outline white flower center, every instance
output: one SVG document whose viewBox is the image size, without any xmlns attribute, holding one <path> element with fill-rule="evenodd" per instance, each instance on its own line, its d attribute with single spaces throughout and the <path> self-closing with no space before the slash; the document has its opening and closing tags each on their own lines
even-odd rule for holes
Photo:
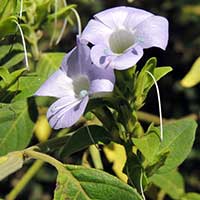
<svg viewBox="0 0 200 200">
<path fill-rule="evenodd" d="M 110 35 L 109 42 L 110 47 L 113 53 L 120 54 L 122 53 L 127 49 L 134 44 L 135 40 L 134 42 L 134 36 L 133 32 L 132 32 L 128 30 L 123 29 L 119 29 L 117 30 Z"/>
<path fill-rule="evenodd" d="M 89 81 L 87 76 L 83 75 L 78 75 L 80 76 L 75 77 L 73 81 L 73 85 L 75 94 L 80 98 L 82 98 L 86 96 L 87 95 L 88 95 L 89 88 L 90 86 Z"/>
</svg>

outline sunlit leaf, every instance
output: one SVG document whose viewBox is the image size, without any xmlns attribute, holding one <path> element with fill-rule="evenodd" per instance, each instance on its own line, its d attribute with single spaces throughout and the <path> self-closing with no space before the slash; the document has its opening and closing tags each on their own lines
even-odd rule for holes
<svg viewBox="0 0 200 200">
<path fill-rule="evenodd" d="M 200 81 L 200 57 L 198 58 L 197 58 L 195 62 L 192 66 L 190 70 L 181 81 L 181 85 L 184 87 L 192 87 L 199 83 Z"/>
<path fill-rule="evenodd" d="M 126 153 L 124 147 L 121 145 L 116 143 L 112 143 L 107 146 L 104 147 L 104 152 L 106 156 L 109 161 L 109 162 L 113 163 L 113 167 L 112 168 L 113 170 L 119 178 L 125 182 L 127 182 L 127 178 L 126 174 L 123 173 L 123 169 L 126 162 Z"/>
<path fill-rule="evenodd" d="M 9 175 L 13 173 L 19 169 L 23 166 L 23 153 L 21 152 L 14 152 L 10 153 L 2 157 L 0 157 L 0 172 L 1 170 L 0 177 L 0 181 Z"/>
</svg>

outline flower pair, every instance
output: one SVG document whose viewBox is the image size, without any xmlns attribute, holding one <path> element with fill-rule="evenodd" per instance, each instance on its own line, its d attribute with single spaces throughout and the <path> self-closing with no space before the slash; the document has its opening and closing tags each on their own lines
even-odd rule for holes
<svg viewBox="0 0 200 200">
<path fill-rule="evenodd" d="M 123 70 L 133 66 L 143 56 L 143 49 L 155 46 L 165 49 L 168 41 L 168 23 L 166 19 L 152 14 L 143 10 L 129 7 L 118 7 L 106 10 L 95 15 L 93 19 L 89 21 L 81 36 L 77 38 L 77 46 L 68 53 L 64 58 L 60 68 L 42 85 L 36 93 L 39 96 L 51 96 L 59 99 L 51 105 L 47 113 L 47 117 L 52 128 L 56 129 L 68 127 L 72 126 L 80 118 L 84 111 L 90 98 L 98 96 L 103 96 L 107 93 L 112 91 L 114 87 L 115 78 L 113 69 Z M 91 49 L 87 46 L 89 42 L 93 45 Z"/>
</svg>

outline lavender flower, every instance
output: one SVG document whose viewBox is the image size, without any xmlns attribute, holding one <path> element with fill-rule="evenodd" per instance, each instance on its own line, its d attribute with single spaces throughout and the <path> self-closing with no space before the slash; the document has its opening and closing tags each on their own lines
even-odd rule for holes
<svg viewBox="0 0 200 200">
<path fill-rule="evenodd" d="M 137 63 L 139 59 L 143 56 L 143 49 L 154 47 L 158 47 L 165 50 L 168 40 L 168 21 L 163 17 L 157 16 L 143 10 L 129 7 L 116 7 L 101 12 L 95 15 L 94 19 L 90 20 L 88 24 L 85 28 L 81 36 L 82 40 L 86 40 L 94 45 L 91 50 L 91 58 L 94 63 L 98 66 L 103 68 L 108 67 L 114 68 L 120 70 L 126 69 L 132 66 Z"/>
<path fill-rule="evenodd" d="M 47 117 L 52 128 L 57 129 L 69 127 L 79 120 L 85 109 L 90 98 L 98 96 L 102 96 L 108 92 L 112 92 L 114 85 L 115 80 L 114 73 L 112 69 L 103 69 L 99 68 L 92 64 L 90 57 L 90 49 L 85 45 L 80 43 L 78 39 L 77 46 L 68 53 L 63 60 L 61 68 L 52 75 L 49 78 L 38 90 L 35 95 L 42 96 L 50 96 L 58 98 L 50 107 L 47 113 Z"/>
</svg>

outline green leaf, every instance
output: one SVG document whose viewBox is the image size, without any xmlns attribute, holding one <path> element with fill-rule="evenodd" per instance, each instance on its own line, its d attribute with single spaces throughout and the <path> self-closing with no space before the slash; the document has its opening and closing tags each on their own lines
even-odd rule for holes
<svg viewBox="0 0 200 200">
<path fill-rule="evenodd" d="M 184 87 L 188 87 L 186 88 L 192 87 L 199 83 L 200 81 L 200 57 L 198 57 L 192 66 L 190 70 L 181 81 L 181 85 Z"/>
<path fill-rule="evenodd" d="M 3 19 L 12 15 L 13 15 L 17 14 L 18 6 L 19 1 L 15 0 L 1 0 L 0 13 L 0 19 Z"/>
<path fill-rule="evenodd" d="M 185 194 L 184 197 L 181 198 L 181 200 L 199 200 L 200 198 L 200 194 L 198 193 L 193 193 L 192 192 Z"/>
<path fill-rule="evenodd" d="M 1 112 L 0 119 L 0 146 L 1 152 L 0 150 L 0 155 L 4 155 L 12 151 L 20 150 L 26 147 L 28 144 L 32 136 L 33 125 L 34 125 L 29 116 L 27 101 L 19 101 L 11 104 L 0 104 L 0 114 Z"/>
<path fill-rule="evenodd" d="M 17 31 L 17 26 L 15 22 L 14 23 L 14 19 L 15 21 L 17 20 L 16 17 L 12 16 L 9 16 L 11 17 L 7 17 L 6 19 L 0 21 L 0 39 L 8 35 L 11 35 L 16 33 Z"/>
<path fill-rule="evenodd" d="M 12 152 L 5 156 L 1 157 L 0 158 L 0 172 L 1 170 L 0 177 L 0 181 L 9 175 L 20 169 L 23 165 L 23 153 L 21 152 Z"/>
<path fill-rule="evenodd" d="M 49 21 L 50 21 L 54 20 L 55 16 L 58 20 L 60 18 L 67 17 L 70 13 L 72 8 L 74 8 L 77 6 L 75 4 L 71 4 L 71 5 L 65 7 L 60 9 L 59 11 L 58 9 L 58 12 L 48 15 L 48 17 L 47 17 Z"/>
<path fill-rule="evenodd" d="M 197 125 L 195 121 L 190 119 L 185 119 L 183 120 L 179 120 L 175 122 L 167 124 L 163 127 L 164 129 L 164 138 L 159 149 L 159 152 L 162 153 L 166 152 L 166 150 L 169 150 L 169 154 L 167 158 L 164 166 L 163 166 L 159 169 L 159 173 L 168 172 L 180 165 L 187 157 L 191 150 L 194 142 Z"/>
<path fill-rule="evenodd" d="M 68 139 L 67 139 L 63 149 L 62 149 L 61 153 L 61 157 L 68 156 L 71 154 L 81 150 L 88 147 L 90 145 L 95 144 L 93 143 L 98 144 L 98 142 L 108 143 L 111 141 L 111 137 L 110 135 L 103 127 L 95 125 L 90 126 L 79 129 L 77 132 L 71 134 Z"/>
<path fill-rule="evenodd" d="M 57 184 L 54 195 L 54 200 L 78 199 L 81 200 L 92 200 L 96 199 L 101 200 L 122 200 L 120 199 L 127 200 L 142 200 L 142 199 L 135 189 L 124 183 L 115 177 L 111 175 L 100 170 L 78 166 L 70 165 L 66 165 L 66 171 L 61 171 L 58 173 Z"/>
<path fill-rule="evenodd" d="M 15 70 L 14 72 L 10 73 L 9 72 L 6 68 L 2 67 L 0 69 L 0 78 L 1 76 L 3 80 L 1 81 L 0 82 L 0 88 L 8 87 L 14 83 L 17 79 L 26 69 L 27 68 L 18 69 L 20 70 Z M 15 89 L 14 91 L 16 91 Z"/>
<path fill-rule="evenodd" d="M 15 55 L 7 62 L 5 63 L 0 67 L 4 67 L 8 69 L 18 64 L 22 61 L 24 60 L 24 53 L 19 53 Z"/>
<path fill-rule="evenodd" d="M 127 160 L 125 166 L 123 170 L 124 173 L 127 174 L 129 181 L 137 190 L 141 192 L 141 189 L 140 182 L 142 176 L 142 184 L 144 189 L 146 185 L 147 184 L 145 172 L 144 171 L 141 162 L 141 158 L 137 155 L 134 154 L 130 152 L 127 156 Z"/>
<path fill-rule="evenodd" d="M 153 74 L 157 82 L 159 80 L 167 74 L 172 71 L 172 68 L 167 66 L 165 67 L 158 67 L 154 69 L 154 74 Z M 149 89 L 154 85 L 154 84 L 153 80 L 152 80 L 149 85 L 149 87 L 148 85 Z"/>
<path fill-rule="evenodd" d="M 39 76 L 42 76 L 47 79 L 47 78 L 61 66 L 62 59 L 64 58 L 65 53 L 58 52 L 56 53 L 46 53 L 42 54 L 40 59 L 37 65 L 36 71 Z"/>
<path fill-rule="evenodd" d="M 19 91 L 20 93 L 15 96 L 14 101 L 22 100 L 27 98 L 33 96 L 36 91 L 38 90 L 41 85 L 45 80 L 43 77 L 39 77 L 37 74 L 33 75 L 30 74 L 26 76 L 21 76 L 17 82 L 9 88 L 9 91 Z M 31 82 L 31 86 L 30 84 Z"/>
<path fill-rule="evenodd" d="M 149 181 L 154 183 L 154 184 L 160 188 L 171 197 L 178 200 L 183 196 L 184 192 L 184 182 L 183 178 L 180 173 L 179 173 L 176 171 L 170 171 L 172 172 L 161 174 L 156 174 L 151 177 L 150 177 Z"/>
<path fill-rule="evenodd" d="M 19 43 L 14 43 L 16 44 L 8 45 L 4 45 L 0 46 L 0 60 L 4 57 L 9 53 L 15 51 L 23 51 L 23 46 Z"/>
<path fill-rule="evenodd" d="M 186 158 L 190 152 L 194 141 L 196 128 L 197 126 L 195 121 L 191 120 L 182 120 L 171 123 L 164 125 L 163 129 L 165 130 L 163 134 L 164 138 L 161 143 L 159 139 L 159 134 L 160 130 L 156 128 L 151 128 L 147 131 L 147 135 L 140 138 L 132 138 L 133 142 L 143 155 L 145 158 L 144 165 L 146 169 L 147 175 L 150 176 L 158 170 L 157 174 L 158 173 L 168 172 L 172 170 L 181 164 Z"/>
</svg>

